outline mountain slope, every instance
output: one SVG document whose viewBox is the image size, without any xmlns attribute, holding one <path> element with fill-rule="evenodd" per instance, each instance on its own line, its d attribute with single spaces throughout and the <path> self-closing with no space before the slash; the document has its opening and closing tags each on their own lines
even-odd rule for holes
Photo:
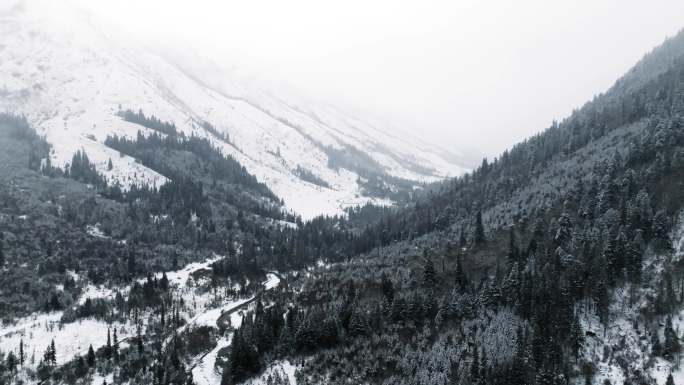
<svg viewBox="0 0 684 385">
<path fill-rule="evenodd" d="M 109 135 L 134 137 L 139 129 L 149 135 L 149 130 L 122 120 L 116 115 L 120 108 L 143 112 L 174 123 L 182 133 L 210 138 L 226 154 L 234 157 L 285 201 L 286 206 L 307 218 L 322 213 L 335 213 L 347 206 L 370 201 L 389 202 L 396 190 L 461 174 L 465 169 L 466 160 L 408 135 L 390 132 L 332 107 L 311 104 L 283 93 L 264 91 L 251 84 L 228 78 L 218 86 L 210 86 L 193 67 L 140 47 L 124 38 L 104 34 L 100 24 L 74 9 L 40 0 L 30 0 L 0 10 L 0 33 L 3 37 L 0 52 L 0 110 L 23 113 L 53 146 L 52 162 L 58 165 L 66 164 L 78 149 L 83 149 L 109 179 L 118 181 L 125 186 L 135 183 L 146 182 L 157 185 L 166 181 L 165 177 L 104 146 L 103 141 Z M 109 157 L 113 163 L 112 171 L 106 168 Z M 229 140 L 221 140 L 217 134 L 225 134 Z"/>
</svg>

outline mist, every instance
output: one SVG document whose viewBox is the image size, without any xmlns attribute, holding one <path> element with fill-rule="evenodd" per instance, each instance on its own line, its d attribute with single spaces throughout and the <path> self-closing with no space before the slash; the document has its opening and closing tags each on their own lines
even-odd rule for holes
<svg viewBox="0 0 684 385">
<path fill-rule="evenodd" d="M 680 1 L 578 1 L 552 4 L 544 1 L 374 2 L 350 1 L 337 3 L 314 1 L 273 2 L 263 1 L 242 2 L 186 1 L 140 1 L 97 2 L 76 0 L 80 5 L 151 45 L 170 52 L 189 49 L 242 76 L 289 85 L 310 97 L 339 105 L 382 119 L 390 125 L 414 131 L 427 139 L 454 150 L 471 150 L 490 157 L 517 142 L 549 126 L 554 119 L 561 120 L 595 95 L 607 89 L 648 51 L 681 28 L 684 3 Z"/>
</svg>

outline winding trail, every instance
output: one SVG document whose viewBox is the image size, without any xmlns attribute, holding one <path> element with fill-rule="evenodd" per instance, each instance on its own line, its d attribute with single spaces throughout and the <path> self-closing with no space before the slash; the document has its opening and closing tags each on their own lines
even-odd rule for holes
<svg viewBox="0 0 684 385">
<path fill-rule="evenodd" d="M 221 375 L 215 371 L 215 365 L 219 351 L 231 345 L 232 333 L 229 333 L 217 341 L 217 345 L 212 349 L 199 357 L 195 363 L 189 368 L 193 376 L 193 380 L 196 385 L 216 385 L 220 383 L 221 379 Z M 283 279 L 281 275 L 275 272 L 267 272 L 267 279 L 263 284 L 264 288 L 251 298 L 227 309 L 222 311 L 216 320 L 216 326 L 220 331 L 232 325 L 232 315 L 241 310 L 245 309 L 259 298 L 265 292 L 277 287 Z"/>
</svg>

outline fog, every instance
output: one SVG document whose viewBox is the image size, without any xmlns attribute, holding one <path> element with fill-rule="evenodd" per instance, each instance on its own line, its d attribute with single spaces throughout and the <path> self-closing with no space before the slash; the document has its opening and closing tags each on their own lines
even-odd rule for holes
<svg viewBox="0 0 684 385">
<path fill-rule="evenodd" d="M 370 114 L 418 132 L 426 138 L 453 149 L 474 149 L 490 156 L 568 115 L 575 108 L 611 86 L 615 80 L 652 48 L 684 26 L 684 4 L 681 0 L 629 1 L 425 1 L 404 2 L 395 0 L 355 1 L 208 1 L 130 0 L 108 1 L 74 0 L 146 41 L 167 48 L 191 46 L 196 52 L 226 67 L 263 79 L 285 82 L 311 96 Z"/>
</svg>

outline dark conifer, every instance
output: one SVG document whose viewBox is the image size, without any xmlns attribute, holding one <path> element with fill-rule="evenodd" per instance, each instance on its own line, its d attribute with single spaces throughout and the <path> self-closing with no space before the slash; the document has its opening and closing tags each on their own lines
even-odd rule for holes
<svg viewBox="0 0 684 385">
<path fill-rule="evenodd" d="M 86 360 L 89 367 L 94 367 L 96 362 L 96 359 L 94 350 L 92 346 L 93 345 L 90 345 L 88 351 Z"/>
<path fill-rule="evenodd" d="M 482 213 L 483 212 L 479 211 L 476 214 L 475 225 L 474 240 L 475 244 L 480 245 L 484 243 L 486 241 L 485 236 L 483 223 L 482 218 Z"/>
</svg>

